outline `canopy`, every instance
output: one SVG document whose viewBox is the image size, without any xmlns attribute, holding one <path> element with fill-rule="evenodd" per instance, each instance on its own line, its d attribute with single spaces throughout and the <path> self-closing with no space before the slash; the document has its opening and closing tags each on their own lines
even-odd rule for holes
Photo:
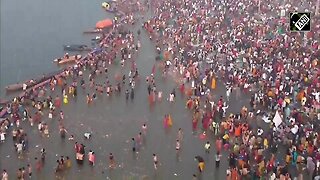
<svg viewBox="0 0 320 180">
<path fill-rule="evenodd" d="M 106 20 L 99 21 L 96 23 L 96 27 L 97 29 L 101 29 L 106 28 L 112 26 L 113 23 L 111 19 L 104 19 Z"/>
</svg>

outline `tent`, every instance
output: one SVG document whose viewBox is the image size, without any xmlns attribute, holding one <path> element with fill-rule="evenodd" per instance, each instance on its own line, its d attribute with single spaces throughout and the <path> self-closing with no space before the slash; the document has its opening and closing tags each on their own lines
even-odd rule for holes
<svg viewBox="0 0 320 180">
<path fill-rule="evenodd" d="M 99 21 L 96 23 L 96 27 L 97 29 L 101 29 L 106 28 L 112 26 L 113 23 L 111 19 L 104 19 L 106 20 Z"/>
<path fill-rule="evenodd" d="M 276 111 L 276 113 L 273 119 L 273 122 L 278 129 L 278 126 L 282 123 L 282 119 L 278 111 Z"/>
</svg>

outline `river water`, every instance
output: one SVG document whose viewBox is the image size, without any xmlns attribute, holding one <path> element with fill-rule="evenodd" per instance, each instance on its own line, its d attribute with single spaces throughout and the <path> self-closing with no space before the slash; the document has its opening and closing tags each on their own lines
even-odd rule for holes
<svg viewBox="0 0 320 180">
<path fill-rule="evenodd" d="M 223 153 L 221 171 L 214 169 L 214 151 L 206 155 L 204 149 L 205 140 L 200 140 L 198 136 L 191 132 L 191 113 L 185 109 L 185 99 L 179 95 L 175 104 L 169 104 L 165 99 L 176 85 L 171 79 L 162 79 L 158 72 L 156 78 L 159 83 L 158 89 L 162 90 L 165 97 L 163 101 L 150 109 L 147 98 L 147 88 L 144 80 L 146 75 L 150 74 L 154 61 L 155 53 L 151 42 L 146 34 L 142 31 L 142 49 L 139 53 L 137 64 L 142 78 L 137 84 L 135 97 L 134 101 L 126 102 L 124 95 L 111 97 L 99 96 L 97 100 L 92 106 L 88 107 L 85 100 L 86 91 L 80 91 L 77 100 L 70 100 L 69 104 L 62 107 L 65 114 L 65 125 L 70 135 L 74 134 L 77 141 L 86 145 L 86 153 L 91 149 L 96 152 L 97 164 L 91 169 L 86 161 L 83 166 L 78 166 L 75 161 L 73 149 L 74 142 L 64 141 L 59 138 L 57 121 L 44 118 L 50 129 L 50 138 L 45 138 L 40 136 L 36 127 L 31 127 L 27 122 L 22 125 L 28 133 L 30 150 L 23 160 L 17 158 L 10 136 L 6 142 L 0 145 L 0 169 L 6 168 L 13 179 L 18 167 L 26 167 L 27 163 L 35 164 L 34 158 L 39 156 L 39 150 L 44 146 L 47 150 L 47 158 L 45 167 L 43 171 L 34 175 L 35 179 L 56 179 L 53 171 L 58 157 L 62 155 L 70 157 L 73 161 L 73 168 L 61 175 L 66 179 L 116 179 L 132 180 L 139 179 L 191 179 L 193 173 L 197 173 L 197 164 L 193 158 L 197 155 L 203 156 L 206 162 L 206 169 L 201 179 L 225 179 L 225 169 L 227 165 L 227 153 Z M 93 28 L 96 21 L 113 16 L 103 11 L 100 7 L 101 2 L 85 0 L 52 1 L 44 0 L 23 1 L 13 0 L 2 0 L 1 5 L 1 88 L 2 96 L 5 85 L 38 76 L 44 73 L 57 69 L 51 60 L 63 55 L 62 44 L 90 43 L 91 37 L 84 36 L 81 32 Z M 140 149 L 138 154 L 132 154 L 130 137 L 136 137 L 140 130 L 143 123 L 148 123 L 148 132 L 145 145 Z M 182 143 L 182 151 L 178 159 L 175 150 L 175 140 L 179 126 L 184 130 L 184 139 Z M 162 122 L 163 116 L 169 112 L 173 119 L 173 127 L 168 130 L 164 130 Z M 113 151 L 118 168 L 111 171 L 106 168 L 108 164 L 107 155 Z M 246 99 L 231 102 L 229 109 L 237 112 L 243 104 L 248 104 Z M 157 153 L 161 165 L 157 172 L 153 170 L 152 153 Z M 218 88 L 215 92 L 215 98 L 225 94 L 225 88 L 218 84 Z M 128 74 L 128 68 L 124 69 L 116 66 L 109 72 L 113 74 L 120 71 Z M 93 132 L 92 139 L 86 141 L 83 137 L 84 132 Z M 214 138 L 207 139 L 213 144 Z M 140 26 L 133 28 L 135 32 Z"/>
<path fill-rule="evenodd" d="M 53 71 L 57 69 L 56 64 L 52 64 L 52 60 L 63 55 L 63 44 L 85 44 L 90 45 L 90 40 L 92 36 L 83 35 L 83 31 L 94 28 L 96 22 L 103 19 L 112 17 L 112 14 L 109 14 L 102 10 L 100 1 L 94 1 L 82 0 L 78 1 L 74 0 L 65 1 L 59 0 L 56 1 L 42 0 L 22 1 L 14 0 L 3 0 L 1 3 L 1 37 L 0 76 L 1 98 L 4 94 L 4 88 L 6 85 L 37 77 L 45 73 Z"/>
</svg>

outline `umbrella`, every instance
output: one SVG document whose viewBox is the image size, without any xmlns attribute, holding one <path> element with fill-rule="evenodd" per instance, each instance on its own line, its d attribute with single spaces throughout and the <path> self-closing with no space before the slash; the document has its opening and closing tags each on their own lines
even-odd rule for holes
<svg viewBox="0 0 320 180">
<path fill-rule="evenodd" d="M 195 159 L 199 161 L 197 162 L 204 162 L 204 159 L 200 156 L 195 156 Z"/>
<path fill-rule="evenodd" d="M 101 29 L 106 28 L 112 26 L 113 23 L 111 19 L 104 19 L 106 20 L 99 21 L 96 23 L 96 27 L 97 29 Z"/>
</svg>

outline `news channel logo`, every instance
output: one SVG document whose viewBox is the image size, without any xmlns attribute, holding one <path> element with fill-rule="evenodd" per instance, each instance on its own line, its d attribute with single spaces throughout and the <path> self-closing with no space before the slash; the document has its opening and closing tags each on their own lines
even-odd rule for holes
<svg viewBox="0 0 320 180">
<path fill-rule="evenodd" d="M 291 12 L 290 15 L 290 31 L 294 32 L 298 32 L 309 31 L 311 30 L 311 16 L 309 12 Z"/>
</svg>

